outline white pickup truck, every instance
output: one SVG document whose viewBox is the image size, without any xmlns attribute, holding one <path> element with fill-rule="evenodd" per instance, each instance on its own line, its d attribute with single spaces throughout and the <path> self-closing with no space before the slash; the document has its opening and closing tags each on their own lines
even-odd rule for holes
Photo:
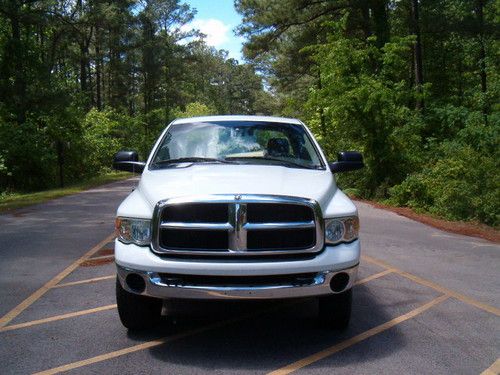
<svg viewBox="0 0 500 375">
<path fill-rule="evenodd" d="M 124 326 L 130 329 L 140 329 L 155 325 L 166 310 L 161 308 L 171 299 L 271 299 L 319 297 L 319 321 L 339 330 L 348 326 L 351 313 L 352 287 L 355 281 L 360 257 L 359 224 L 356 207 L 336 185 L 334 173 L 363 168 L 363 158 L 357 151 L 340 152 L 336 162 L 328 163 L 313 135 L 301 121 L 294 119 L 254 116 L 212 116 L 175 120 L 163 131 L 146 162 L 140 162 L 135 151 L 120 151 L 114 157 L 114 169 L 143 173 L 138 186 L 117 209 L 115 253 L 117 272 L 116 292 L 119 315 Z"/>
</svg>

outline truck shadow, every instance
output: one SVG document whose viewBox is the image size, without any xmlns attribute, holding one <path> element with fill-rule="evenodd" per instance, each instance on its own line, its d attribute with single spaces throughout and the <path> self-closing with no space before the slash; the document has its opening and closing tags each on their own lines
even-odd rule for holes
<svg viewBox="0 0 500 375">
<path fill-rule="evenodd" d="M 273 370 L 325 349 L 388 321 L 411 310 L 429 299 L 426 293 L 404 291 L 405 299 L 398 301 L 387 301 L 382 299 L 365 285 L 355 286 L 353 302 L 353 313 L 350 327 L 346 331 L 340 332 L 319 327 L 316 322 L 317 306 L 316 300 L 253 302 L 219 302 L 215 303 L 199 302 L 183 303 L 175 308 L 174 321 L 164 325 L 162 329 L 169 336 L 218 322 L 231 320 L 242 316 L 251 315 L 245 318 L 153 348 L 149 349 L 150 355 L 165 364 L 174 372 L 181 372 L 183 366 L 198 367 L 202 372 L 215 369 L 240 370 Z M 396 326 L 390 330 L 390 340 L 378 345 L 376 350 L 351 350 L 348 355 L 340 355 L 335 358 L 339 367 L 351 363 L 368 361 L 391 354 L 405 346 L 405 338 Z"/>
</svg>

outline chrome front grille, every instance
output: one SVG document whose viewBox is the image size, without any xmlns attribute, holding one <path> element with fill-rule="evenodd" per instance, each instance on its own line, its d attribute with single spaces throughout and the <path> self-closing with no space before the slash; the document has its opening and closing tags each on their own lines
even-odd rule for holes
<svg viewBox="0 0 500 375">
<path fill-rule="evenodd" d="M 153 251 L 163 254 L 218 256 L 232 256 L 302 254 L 319 252 L 323 247 L 323 224 L 321 210 L 317 202 L 307 199 L 294 197 L 262 195 L 211 195 L 203 196 L 176 198 L 160 201 L 155 208 L 153 220 Z"/>
</svg>

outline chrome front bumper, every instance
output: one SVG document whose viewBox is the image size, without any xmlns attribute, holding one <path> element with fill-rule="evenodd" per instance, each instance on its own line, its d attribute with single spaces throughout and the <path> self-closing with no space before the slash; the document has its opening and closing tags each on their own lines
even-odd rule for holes
<svg viewBox="0 0 500 375">
<path fill-rule="evenodd" d="M 335 294 L 330 287 L 330 282 L 334 276 L 341 273 L 346 273 L 349 277 L 349 281 L 343 291 L 351 288 L 356 280 L 358 265 L 344 270 L 319 272 L 312 278 L 310 282 L 297 284 L 293 283 L 284 283 L 280 284 L 247 286 L 205 285 L 196 285 L 192 283 L 174 282 L 176 283 L 169 282 L 158 273 L 154 272 L 135 270 L 117 265 L 118 278 L 124 289 L 132 293 L 164 299 L 275 299 L 308 297 L 332 294 Z M 133 274 L 141 276 L 145 283 L 143 290 L 134 290 L 130 288 L 126 281 L 127 276 Z"/>
</svg>

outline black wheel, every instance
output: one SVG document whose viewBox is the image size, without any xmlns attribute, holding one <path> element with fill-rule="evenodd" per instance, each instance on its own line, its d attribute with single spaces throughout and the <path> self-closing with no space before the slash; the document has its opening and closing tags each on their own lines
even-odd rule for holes
<svg viewBox="0 0 500 375">
<path fill-rule="evenodd" d="M 348 327 L 350 319 L 352 307 L 352 289 L 347 290 L 347 291 L 337 294 L 319 297 L 319 321 L 322 326 L 339 330 L 343 330 Z"/>
<path fill-rule="evenodd" d="M 126 291 L 121 285 L 118 279 L 116 281 L 116 297 L 119 316 L 122 323 L 125 327 L 131 330 L 139 330 L 152 327 L 159 323 L 161 316 L 162 300 L 158 299 L 134 294 Z"/>
</svg>

